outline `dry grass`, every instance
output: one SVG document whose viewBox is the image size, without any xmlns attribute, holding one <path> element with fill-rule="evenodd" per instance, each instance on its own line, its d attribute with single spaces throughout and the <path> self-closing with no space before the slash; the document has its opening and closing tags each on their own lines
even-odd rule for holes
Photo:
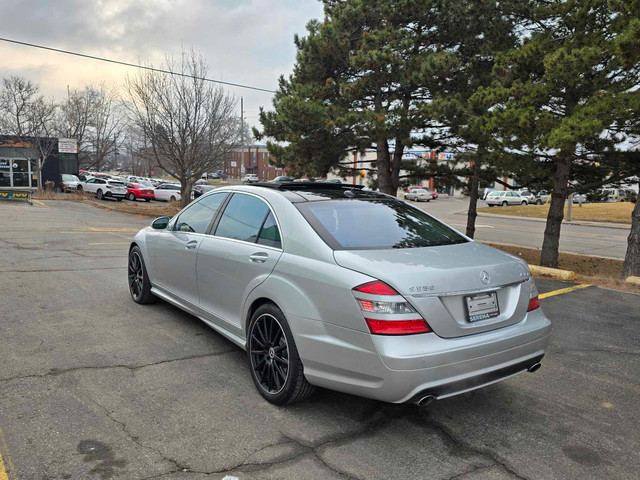
<svg viewBox="0 0 640 480">
<path fill-rule="evenodd" d="M 559 255 L 559 268 L 575 272 L 576 276 L 576 281 L 580 283 L 588 283 L 601 286 L 640 293 L 640 286 L 629 284 L 622 280 L 622 274 L 623 260 L 610 259 L 573 254 L 561 252 Z M 521 258 L 531 265 L 539 265 L 540 261 L 540 249 L 504 245 L 482 242 L 491 246 Z"/>
<path fill-rule="evenodd" d="M 100 202 L 91 198 L 85 197 L 84 202 L 100 208 L 106 209 L 119 212 L 156 218 L 163 216 L 173 216 L 181 210 L 179 202 L 165 202 L 154 204 L 149 204 L 137 202 L 124 202 L 104 201 Z"/>
<path fill-rule="evenodd" d="M 578 204 L 574 204 L 572 210 L 572 220 L 594 221 L 596 222 L 631 223 L 631 214 L 634 207 L 634 203 L 624 202 L 617 203 L 594 203 L 584 204 L 580 207 Z M 492 207 L 485 207 L 478 209 L 479 212 L 486 213 L 529 217 L 546 218 L 548 214 L 549 205 L 530 205 L 526 206 Z M 567 210 L 565 205 L 565 219 Z"/>
</svg>

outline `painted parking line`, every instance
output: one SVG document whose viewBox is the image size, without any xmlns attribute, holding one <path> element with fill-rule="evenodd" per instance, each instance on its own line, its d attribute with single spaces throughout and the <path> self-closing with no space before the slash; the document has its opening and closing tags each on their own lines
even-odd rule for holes
<svg viewBox="0 0 640 480">
<path fill-rule="evenodd" d="M 15 475 L 15 470 L 12 463 L 8 453 L 8 449 L 1 429 L 0 430 L 0 480 L 17 480 L 17 477 Z M 8 475 L 11 474 L 11 477 Z"/>
<path fill-rule="evenodd" d="M 553 296 L 567 293 L 592 286 L 591 284 L 579 284 L 573 286 L 540 294 L 539 295 L 539 299 L 542 299 Z"/>
</svg>

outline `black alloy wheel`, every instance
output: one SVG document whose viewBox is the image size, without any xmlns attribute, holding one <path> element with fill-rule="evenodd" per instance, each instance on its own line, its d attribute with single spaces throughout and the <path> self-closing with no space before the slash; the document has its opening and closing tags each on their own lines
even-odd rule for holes
<svg viewBox="0 0 640 480">
<path fill-rule="evenodd" d="M 103 191 L 100 189 L 99 188 L 96 194 L 96 198 L 99 200 L 102 200 L 104 197 Z"/>
<path fill-rule="evenodd" d="M 151 292 L 151 285 L 147 273 L 140 249 L 136 245 L 130 250 L 128 265 L 128 283 L 131 295 L 134 301 L 139 304 L 145 304 L 152 303 L 157 299 Z"/>
<path fill-rule="evenodd" d="M 266 303 L 257 308 L 253 314 L 248 328 L 247 351 L 253 381 L 261 395 L 271 403 L 279 405 L 290 404 L 304 400 L 312 394 L 315 387 L 308 382 L 304 376 L 303 367 L 292 333 L 285 317 L 281 310 L 274 303 Z"/>
<path fill-rule="evenodd" d="M 275 395 L 281 392 L 287 380 L 289 371 L 289 351 L 285 335 L 282 327 L 275 317 L 269 314 L 264 314 L 256 320 L 251 332 L 250 345 L 251 364 L 260 387 L 267 393 Z"/>
</svg>

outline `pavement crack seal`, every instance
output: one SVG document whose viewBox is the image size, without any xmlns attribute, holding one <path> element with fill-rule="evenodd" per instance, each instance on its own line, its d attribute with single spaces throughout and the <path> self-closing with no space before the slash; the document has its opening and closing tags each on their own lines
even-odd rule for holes
<svg viewBox="0 0 640 480">
<path fill-rule="evenodd" d="M 155 453 L 161 457 L 165 461 L 173 465 L 174 469 L 173 472 L 184 471 L 188 471 L 188 468 L 182 465 L 175 460 L 166 456 L 158 449 L 143 444 L 136 435 L 129 431 L 125 423 L 115 418 L 112 412 L 94 399 L 91 399 L 92 402 L 103 410 L 108 418 L 114 423 L 119 426 L 121 431 L 134 443 L 140 447 Z"/>
<path fill-rule="evenodd" d="M 215 352 L 171 359 L 166 359 L 151 363 L 139 365 L 128 365 L 124 364 L 100 366 L 82 366 L 59 370 L 53 369 L 47 373 L 39 374 L 21 375 L 0 379 L 0 383 L 5 383 L 15 380 L 35 378 L 43 378 L 51 376 L 58 376 L 68 373 L 86 370 L 101 370 L 116 369 L 120 368 L 129 370 L 133 372 L 137 370 L 163 364 L 218 356 L 242 351 L 234 347 L 234 348 L 219 352 Z"/>
<path fill-rule="evenodd" d="M 476 447 L 465 441 L 458 439 L 446 426 L 429 416 L 420 415 L 421 418 L 426 421 L 427 425 L 432 427 L 434 431 L 438 433 L 442 438 L 451 442 L 461 448 L 465 449 L 478 455 L 483 456 L 493 461 L 495 465 L 499 465 L 501 467 L 507 472 L 518 479 L 523 480 L 527 480 L 527 478 L 519 474 L 502 459 L 489 449 L 488 448 Z"/>
</svg>

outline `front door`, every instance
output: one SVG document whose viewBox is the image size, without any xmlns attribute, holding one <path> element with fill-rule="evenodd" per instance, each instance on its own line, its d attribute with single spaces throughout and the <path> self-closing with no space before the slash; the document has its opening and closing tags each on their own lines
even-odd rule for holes
<svg viewBox="0 0 640 480">
<path fill-rule="evenodd" d="M 198 288 L 196 274 L 196 261 L 198 250 L 202 241 L 206 238 L 206 234 L 220 206 L 226 197 L 226 192 L 202 197 L 199 201 L 194 202 L 179 215 L 170 228 L 160 233 L 157 237 L 154 251 L 155 263 L 155 276 L 153 280 L 154 284 L 165 290 L 180 301 L 187 302 L 190 307 L 197 309 L 198 301 Z"/>
<path fill-rule="evenodd" d="M 13 183 L 13 187 L 30 187 L 30 181 L 31 175 L 29 169 L 29 161 L 26 159 L 13 159 L 11 160 Z"/>
<path fill-rule="evenodd" d="M 275 218 L 268 205 L 260 198 L 246 194 L 235 193 L 228 203 L 216 227 L 215 235 L 204 238 L 199 250 L 197 270 L 201 310 L 213 321 L 237 335 L 242 335 L 244 322 L 242 316 L 244 300 L 252 290 L 266 279 L 275 266 L 282 253 L 282 247 L 279 230 Z"/>
</svg>

